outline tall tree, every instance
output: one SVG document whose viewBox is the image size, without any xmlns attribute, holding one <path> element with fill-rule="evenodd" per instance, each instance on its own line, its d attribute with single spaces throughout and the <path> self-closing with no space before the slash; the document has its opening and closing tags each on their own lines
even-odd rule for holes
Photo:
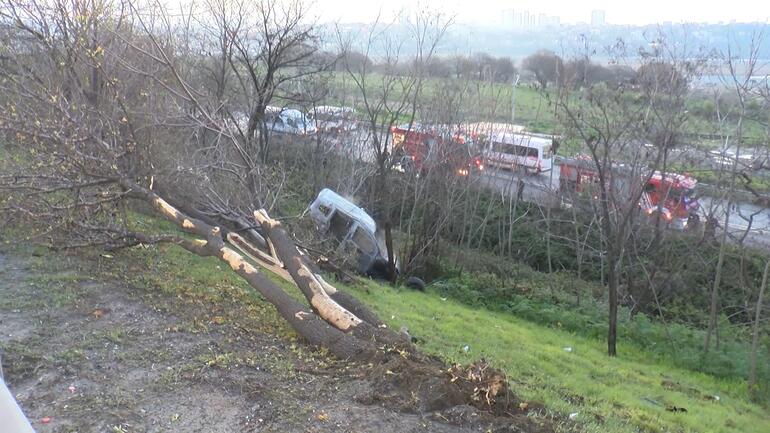
<svg viewBox="0 0 770 433">
<path fill-rule="evenodd" d="M 686 88 L 680 80 L 658 80 L 654 85 L 629 95 L 622 89 L 613 89 L 603 83 L 586 85 L 582 90 L 570 90 L 576 88 L 564 82 L 557 101 L 557 109 L 568 135 L 584 143 L 588 151 L 591 164 L 598 176 L 597 199 L 593 201 L 600 227 L 607 268 L 608 312 L 608 332 L 607 337 L 608 355 L 617 355 L 617 325 L 620 290 L 624 284 L 623 263 L 627 256 L 630 238 L 638 221 L 639 202 L 645 186 L 656 169 L 661 168 L 668 152 L 676 143 L 676 138 L 686 118 L 684 107 Z M 664 62 L 685 77 L 692 77 L 700 64 L 682 54 L 677 55 L 671 51 L 660 49 L 642 56 L 643 64 L 657 64 Z M 653 150 L 648 152 L 642 144 L 652 142 Z M 622 53 L 611 53 L 620 57 Z"/>
<path fill-rule="evenodd" d="M 541 50 L 523 59 L 522 69 L 531 72 L 534 76 L 539 85 L 542 90 L 546 89 L 548 83 L 553 83 L 558 85 L 564 74 L 564 67 L 561 57 L 550 51 L 546 50 Z"/>
</svg>

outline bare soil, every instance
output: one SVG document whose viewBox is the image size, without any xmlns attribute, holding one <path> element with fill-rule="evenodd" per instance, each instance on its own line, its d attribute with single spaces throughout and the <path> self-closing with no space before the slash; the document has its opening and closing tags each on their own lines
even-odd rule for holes
<svg viewBox="0 0 770 433">
<path fill-rule="evenodd" d="M 400 432 L 553 431 L 542 420 L 521 414 L 501 423 L 473 407 L 461 404 L 446 410 L 432 411 L 430 407 L 411 407 L 407 398 L 382 392 L 389 373 L 368 366 L 353 366 L 312 351 L 288 336 L 271 333 L 269 326 L 246 327 L 243 323 L 201 313 L 212 308 L 204 302 L 130 286 L 120 278 L 109 280 L 94 276 L 89 261 L 71 257 L 57 261 L 53 267 L 47 258 L 0 251 L 0 346 L 5 380 L 37 432 Z"/>
</svg>

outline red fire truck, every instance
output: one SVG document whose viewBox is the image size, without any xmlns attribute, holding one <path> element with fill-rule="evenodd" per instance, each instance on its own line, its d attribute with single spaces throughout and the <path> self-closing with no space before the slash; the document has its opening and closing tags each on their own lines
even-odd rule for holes
<svg viewBox="0 0 770 433">
<path fill-rule="evenodd" d="M 564 158 L 561 160 L 559 182 L 562 191 L 589 192 L 593 194 L 594 185 L 599 184 L 599 177 L 594 164 L 590 157 L 582 155 L 572 158 Z"/>
<path fill-rule="evenodd" d="M 467 176 L 474 171 L 484 170 L 483 161 L 471 136 L 456 128 L 440 125 L 423 125 L 415 123 L 411 125 L 393 126 L 391 130 L 396 168 L 404 172 L 424 173 L 428 170 L 437 169 L 443 169 L 450 170 L 459 176 Z"/>
<path fill-rule="evenodd" d="M 663 173 L 656 171 L 649 176 L 639 203 L 640 209 L 648 215 L 653 215 L 658 211 L 674 228 L 686 229 L 688 225 L 697 224 L 699 220 L 698 212 L 699 204 L 695 196 L 695 187 L 698 181 L 690 176 L 673 173 Z"/>
<path fill-rule="evenodd" d="M 673 228 L 682 230 L 699 222 L 698 210 L 699 205 L 694 193 L 697 180 L 689 176 L 673 173 L 663 173 L 655 171 L 641 176 L 640 182 L 645 182 L 639 203 L 639 209 L 647 215 L 652 216 L 659 212 L 664 222 Z M 560 187 L 563 192 L 570 191 L 590 194 L 594 199 L 598 197 L 599 176 L 595 164 L 589 157 L 583 155 L 573 158 L 566 158 L 561 161 L 560 168 Z M 621 174 L 623 169 L 619 168 L 610 175 L 616 182 L 619 178 L 624 182 L 629 179 Z M 608 183 L 614 181 L 607 178 Z M 621 190 L 629 189 L 621 186 Z"/>
</svg>

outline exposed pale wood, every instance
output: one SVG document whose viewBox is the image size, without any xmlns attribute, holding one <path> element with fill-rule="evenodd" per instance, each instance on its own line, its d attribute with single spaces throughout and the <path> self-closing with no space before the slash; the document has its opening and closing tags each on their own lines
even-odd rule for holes
<svg viewBox="0 0 770 433">
<path fill-rule="evenodd" d="M 382 354 L 370 341 L 358 338 L 333 326 L 291 296 L 262 273 L 242 255 L 224 242 L 220 229 L 197 219 L 188 217 L 152 191 L 124 178 L 120 183 L 133 197 L 144 200 L 151 204 L 158 213 L 181 228 L 205 239 L 189 241 L 181 238 L 175 243 L 196 255 L 217 257 L 225 263 L 276 308 L 279 313 L 292 327 L 295 331 L 312 345 L 325 347 L 337 357 L 365 360 L 373 360 Z"/>
<path fill-rule="evenodd" d="M 278 257 L 282 259 L 286 267 L 300 290 L 320 317 L 332 325 L 343 331 L 351 333 L 362 340 L 375 341 L 386 344 L 407 346 L 412 349 L 411 344 L 401 336 L 383 326 L 379 319 L 362 304 L 350 296 L 345 294 L 327 282 L 318 274 L 312 271 L 311 265 L 306 261 L 307 257 L 299 252 L 293 240 L 283 229 L 279 221 L 270 218 L 264 210 L 254 211 L 254 218 L 260 225 L 267 236 L 274 244 Z M 353 307 L 348 308 L 343 303 Z M 363 320 L 364 315 L 367 320 Z"/>
<path fill-rule="evenodd" d="M 227 234 L 227 240 L 241 252 L 258 265 L 265 268 L 278 275 L 285 280 L 294 284 L 294 280 L 284 267 L 281 261 L 268 255 L 251 244 L 238 234 L 232 232 Z"/>
</svg>

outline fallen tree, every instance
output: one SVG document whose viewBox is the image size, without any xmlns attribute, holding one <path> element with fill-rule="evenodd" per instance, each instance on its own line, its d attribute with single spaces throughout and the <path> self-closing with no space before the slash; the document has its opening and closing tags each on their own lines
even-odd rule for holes
<svg viewBox="0 0 770 433">
<path fill-rule="evenodd" d="M 474 407 L 483 411 L 472 416 L 503 429 L 514 417 L 517 424 L 526 424 L 526 431 L 551 431 L 550 423 L 528 419 L 526 412 L 543 410 L 542 406 L 517 399 L 510 389 L 504 374 L 483 361 L 466 366 L 448 366 L 440 359 L 423 354 L 403 336 L 392 331 L 367 307 L 354 297 L 336 288 L 325 280 L 278 222 L 268 216 L 264 210 L 255 211 L 255 218 L 292 280 L 304 295 L 310 307 L 299 302 L 274 283 L 224 239 L 219 228 L 185 215 L 151 190 L 124 179 L 120 183 L 131 196 L 150 202 L 156 212 L 186 232 L 199 237 L 194 240 L 175 235 L 164 238 L 162 242 L 171 242 L 194 254 L 216 257 L 225 263 L 276 307 L 281 316 L 311 345 L 325 348 L 338 358 L 369 363 L 369 388 L 356 398 L 365 402 L 380 402 L 399 410 L 422 412 L 444 412 L 455 414 L 459 406 Z M 139 233 L 132 233 L 138 239 L 152 240 Z M 240 239 L 241 247 L 257 248 Z M 256 263 L 265 264 L 259 258 Z"/>
<path fill-rule="evenodd" d="M 181 67 L 189 58 L 170 58 L 174 44 L 172 32 L 152 33 L 156 26 L 147 22 L 132 3 L 120 0 L 89 3 L 58 1 L 22 4 L 8 0 L 0 8 L 2 38 L 14 42 L 4 47 L 8 60 L 0 64 L 0 126 L 4 156 L 0 157 L 0 220 L 7 227 L 18 227 L 18 239 L 44 244 L 55 248 L 98 247 L 112 250 L 152 244 L 173 244 L 195 255 L 218 258 L 267 300 L 306 342 L 366 371 L 368 388 L 358 398 L 408 411 L 449 411 L 461 405 L 488 414 L 474 418 L 496 426 L 526 426 L 525 431 L 551 431 L 547 420 L 513 419 L 539 406 L 520 403 L 509 389 L 503 373 L 482 362 L 466 367 L 449 365 L 418 350 L 407 337 L 389 328 L 364 304 L 327 281 L 283 226 L 265 210 L 282 189 L 281 174 L 249 157 L 227 119 L 200 102 L 200 92 L 179 76 Z M 171 223 L 174 227 L 151 231 L 136 221 L 135 210 L 141 207 Z M 297 285 L 305 300 L 296 299 L 267 276 L 268 270 Z M 237 182 L 247 178 L 249 186 Z"/>
</svg>

